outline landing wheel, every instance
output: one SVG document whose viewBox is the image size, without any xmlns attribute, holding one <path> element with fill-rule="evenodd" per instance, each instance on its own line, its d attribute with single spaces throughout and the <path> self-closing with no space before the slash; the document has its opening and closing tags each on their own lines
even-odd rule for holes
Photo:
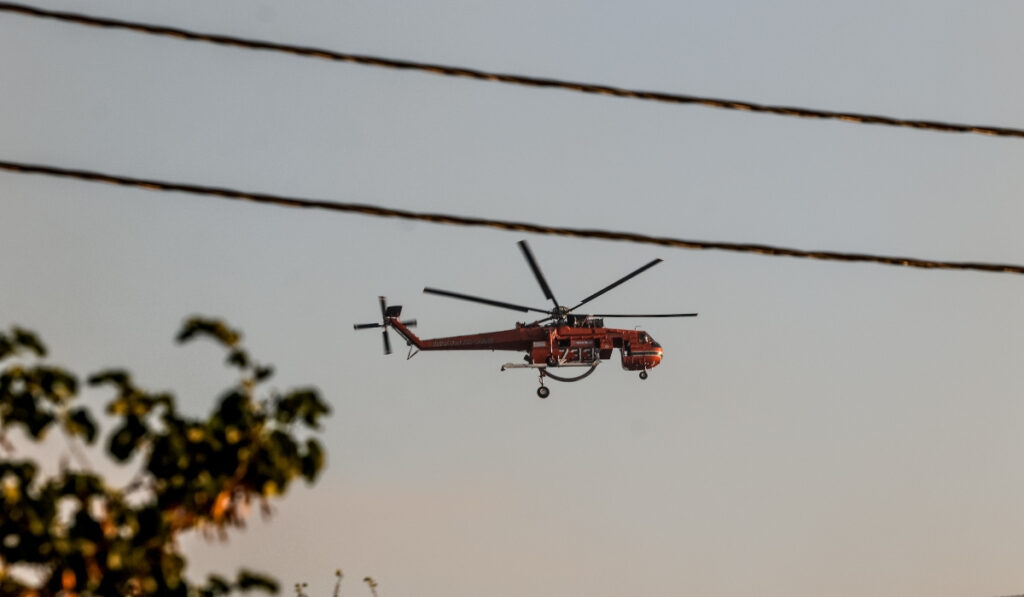
<svg viewBox="0 0 1024 597">
<path fill-rule="evenodd" d="M 639 375 L 640 379 L 642 380 L 646 380 L 648 377 L 648 373 L 645 371 L 641 371 Z"/>
<path fill-rule="evenodd" d="M 542 386 L 537 389 L 537 394 L 542 400 L 548 397 L 550 393 L 550 389 L 544 386 Z"/>
</svg>

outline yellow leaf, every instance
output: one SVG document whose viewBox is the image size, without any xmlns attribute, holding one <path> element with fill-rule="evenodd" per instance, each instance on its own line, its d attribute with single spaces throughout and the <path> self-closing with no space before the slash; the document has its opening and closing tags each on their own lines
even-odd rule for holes
<svg viewBox="0 0 1024 597">
<path fill-rule="evenodd" d="M 220 520 L 230 504 L 231 498 L 231 494 L 229 490 L 223 490 L 218 494 L 211 512 L 212 517 L 216 523 Z"/>
</svg>

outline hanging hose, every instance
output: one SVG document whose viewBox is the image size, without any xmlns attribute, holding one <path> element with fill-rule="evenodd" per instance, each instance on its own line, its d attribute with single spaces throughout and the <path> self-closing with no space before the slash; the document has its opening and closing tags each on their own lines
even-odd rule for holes
<svg viewBox="0 0 1024 597">
<path fill-rule="evenodd" d="M 593 365 L 585 372 L 577 377 L 571 378 L 563 377 L 550 373 L 550 367 L 548 368 L 542 369 L 542 377 L 546 376 L 558 381 L 565 382 L 574 382 L 585 378 L 591 374 L 596 368 L 600 361 L 595 361 Z"/>
</svg>

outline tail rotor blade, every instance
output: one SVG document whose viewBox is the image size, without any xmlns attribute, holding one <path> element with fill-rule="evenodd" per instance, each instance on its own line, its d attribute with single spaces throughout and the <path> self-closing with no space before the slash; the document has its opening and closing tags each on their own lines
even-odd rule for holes
<svg viewBox="0 0 1024 597">
<path fill-rule="evenodd" d="M 396 306 L 388 307 L 384 296 L 379 297 L 382 316 L 382 323 L 372 323 L 354 324 L 354 330 L 377 328 L 382 328 L 382 337 L 383 351 L 385 355 L 390 355 L 392 350 L 389 333 L 387 328 L 392 326 L 397 318 L 401 310 L 401 306 Z M 401 325 L 410 326 L 416 326 L 416 320 L 403 321 Z M 390 318 L 388 314 L 389 310 L 392 312 Z"/>
<path fill-rule="evenodd" d="M 406 327 L 415 327 L 417 324 L 417 320 L 413 319 L 414 320 L 409 320 L 403 321 L 400 323 Z"/>
</svg>

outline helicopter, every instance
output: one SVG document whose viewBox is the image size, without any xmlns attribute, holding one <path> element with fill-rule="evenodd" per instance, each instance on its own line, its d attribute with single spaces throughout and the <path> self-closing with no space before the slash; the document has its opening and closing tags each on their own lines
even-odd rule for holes
<svg viewBox="0 0 1024 597">
<path fill-rule="evenodd" d="M 514 329 L 422 340 L 411 331 L 417 320 L 401 320 L 402 306 L 388 305 L 385 297 L 379 297 L 382 323 L 355 324 L 354 329 L 382 328 L 383 348 L 386 355 L 392 353 L 388 328 L 394 329 L 409 345 L 408 360 L 421 351 L 454 350 L 505 350 L 525 353 L 523 362 L 506 362 L 500 369 L 532 369 L 538 371 L 540 384 L 536 394 L 541 398 L 547 398 L 551 391 L 545 384 L 546 377 L 561 382 L 576 382 L 590 375 L 602 361 L 610 359 L 615 348 L 620 350 L 623 370 L 638 371 L 640 380 L 647 380 L 649 370 L 661 363 L 664 348 L 644 330 L 608 328 L 604 326 L 604 320 L 610 318 L 660 318 L 697 317 L 697 313 L 649 314 L 577 314 L 577 309 L 663 261 L 655 259 L 590 295 L 572 307 L 561 305 L 556 299 L 526 241 L 521 239 L 518 244 L 546 298 L 553 303 L 553 308 L 545 309 L 526 306 L 428 287 L 424 288 L 424 293 L 478 303 L 525 313 L 536 312 L 546 316 L 533 322 L 517 322 Z M 587 370 L 573 377 L 553 372 L 565 368 L 579 368 Z"/>
</svg>

